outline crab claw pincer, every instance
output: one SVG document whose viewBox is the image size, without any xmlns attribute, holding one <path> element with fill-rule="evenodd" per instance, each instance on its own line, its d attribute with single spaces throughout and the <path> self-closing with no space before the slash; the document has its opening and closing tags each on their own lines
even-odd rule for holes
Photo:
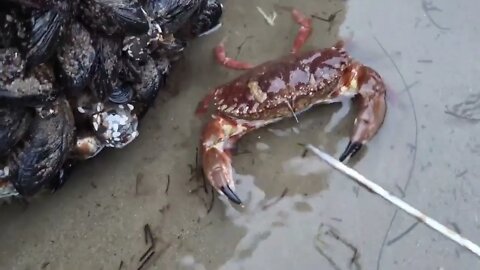
<svg viewBox="0 0 480 270">
<path fill-rule="evenodd" d="M 207 178 L 215 189 L 221 194 L 226 196 L 229 200 L 238 205 L 242 205 L 242 202 L 234 191 L 235 187 L 234 188 L 232 169 L 231 163 L 231 159 L 228 154 L 215 148 L 213 148 L 208 150 L 204 153 L 203 160 L 204 171 Z"/>
<path fill-rule="evenodd" d="M 352 134 L 349 143 L 339 159 L 342 163 L 347 158 L 352 157 L 369 141 L 374 137 L 383 123 L 386 113 L 386 87 L 382 79 L 378 73 L 370 67 L 359 64 L 352 64 L 351 70 L 347 70 L 345 77 L 348 77 L 347 81 L 341 87 L 353 88 L 357 89 L 359 94 L 356 101 L 358 108 L 357 116 L 355 120 Z"/>
<path fill-rule="evenodd" d="M 225 196 L 234 203 L 239 205 L 243 205 L 242 202 L 234 191 L 235 187 L 233 179 L 232 166 L 232 162 L 229 150 L 234 145 L 236 140 L 247 131 L 245 127 L 223 117 L 215 116 L 214 119 L 207 124 L 203 131 L 202 138 L 202 162 L 204 175 L 217 192 Z"/>
<path fill-rule="evenodd" d="M 339 158 L 339 161 L 343 162 L 344 160 L 350 156 L 351 157 L 352 157 L 362 148 L 363 144 L 356 142 L 352 143 L 350 140 L 346 148 Z"/>
</svg>

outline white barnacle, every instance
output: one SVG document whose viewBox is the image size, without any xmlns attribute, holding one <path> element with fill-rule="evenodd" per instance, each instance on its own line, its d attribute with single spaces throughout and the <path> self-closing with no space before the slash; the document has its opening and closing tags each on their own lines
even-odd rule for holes
<svg viewBox="0 0 480 270">
<path fill-rule="evenodd" d="M 127 117 L 120 117 L 117 121 L 119 124 L 123 126 L 123 125 L 127 125 L 127 124 L 129 120 L 129 118 Z"/>
<path fill-rule="evenodd" d="M 262 90 L 259 85 L 257 81 L 252 81 L 248 83 L 248 86 L 250 90 L 251 95 L 253 96 L 255 100 L 261 103 L 265 101 L 267 98 L 267 94 L 264 92 Z"/>
<path fill-rule="evenodd" d="M 114 122 L 113 122 L 111 126 L 111 127 L 115 133 L 116 132 L 119 130 L 119 126 L 118 123 Z"/>
<path fill-rule="evenodd" d="M 229 106 L 225 105 L 222 105 L 220 108 L 220 110 L 224 110 Z"/>
</svg>

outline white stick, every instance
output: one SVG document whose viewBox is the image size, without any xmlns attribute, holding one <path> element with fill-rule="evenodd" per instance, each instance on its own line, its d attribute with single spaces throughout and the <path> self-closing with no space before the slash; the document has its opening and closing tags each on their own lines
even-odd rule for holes
<svg viewBox="0 0 480 270">
<path fill-rule="evenodd" d="M 378 185 L 361 175 L 361 174 L 345 165 L 333 157 L 323 152 L 310 144 L 305 146 L 317 156 L 334 168 L 347 175 L 382 197 L 388 201 L 432 228 L 458 244 L 468 249 L 476 255 L 480 257 L 480 247 L 469 240 L 463 237 L 459 234 L 443 225 L 419 211 L 400 199 L 396 197 Z"/>
<path fill-rule="evenodd" d="M 277 14 L 274 10 L 271 16 L 267 15 L 261 8 L 257 6 L 257 9 L 262 16 L 263 16 L 266 21 L 270 26 L 274 26 L 275 25 L 274 22 L 277 16 Z"/>
</svg>

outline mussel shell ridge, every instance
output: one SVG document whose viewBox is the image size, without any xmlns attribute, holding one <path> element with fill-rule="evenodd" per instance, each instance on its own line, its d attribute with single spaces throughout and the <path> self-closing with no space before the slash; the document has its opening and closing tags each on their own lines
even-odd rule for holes
<svg viewBox="0 0 480 270">
<path fill-rule="evenodd" d="M 109 101 L 110 101 L 117 104 L 125 104 L 132 100 L 133 95 L 133 91 L 132 87 L 126 84 L 122 84 L 115 87 L 112 92 L 109 96 Z"/>
<path fill-rule="evenodd" d="M 12 148 L 21 140 L 27 131 L 31 121 L 31 116 L 26 109 L 22 108 L 8 107 L 2 107 L 0 110 L 0 156 L 4 156 L 9 153 Z"/>
<path fill-rule="evenodd" d="M 74 135 L 75 129 L 73 116 L 68 102 L 64 99 L 58 99 L 51 109 L 55 112 L 48 117 L 43 117 L 38 114 L 34 117 L 28 133 L 21 146 L 17 148 L 13 154 L 12 161 L 12 174 L 9 179 L 19 193 L 24 196 L 30 196 L 36 193 L 53 177 L 59 172 L 68 156 L 74 142 Z"/>
</svg>

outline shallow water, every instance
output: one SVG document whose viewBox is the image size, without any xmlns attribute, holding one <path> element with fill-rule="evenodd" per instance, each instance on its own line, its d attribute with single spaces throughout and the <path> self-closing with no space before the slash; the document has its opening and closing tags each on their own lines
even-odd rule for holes
<svg viewBox="0 0 480 270">
<path fill-rule="evenodd" d="M 211 193 L 206 194 L 198 180 L 190 180 L 189 164 L 195 165 L 195 152 L 201 127 L 205 120 L 193 117 L 196 104 L 211 88 L 240 74 L 217 65 L 212 58 L 212 47 L 225 37 L 228 54 L 237 57 L 237 47 L 245 41 L 237 58 L 255 63 L 275 58 L 288 52 L 298 28 L 288 13 L 280 10 L 273 26 L 267 24 L 255 7 L 259 4 L 265 12 L 272 13 L 274 4 L 291 5 L 291 1 L 225 1 L 226 12 L 222 29 L 192 43 L 171 77 L 168 90 L 161 96 L 142 124 L 139 138 L 125 149 L 106 152 L 79 168 L 65 187 L 54 195 L 40 198 L 25 208 L 19 204 L 1 206 L 0 269 L 117 269 L 122 262 L 124 269 L 137 269 L 140 256 L 148 247 L 143 240 L 143 225 L 149 223 L 157 240 L 156 251 L 146 268 L 157 269 L 476 269 L 480 264 L 476 257 L 423 225 L 408 229 L 417 222 L 308 154 L 304 159 L 298 143 L 313 143 L 336 157 L 342 152 L 347 143 L 354 116 L 349 104 L 320 106 L 300 116 L 298 122 L 288 119 L 245 136 L 239 143 L 239 154 L 233 157 L 238 194 L 245 199 L 245 209 L 234 207 L 221 198 L 216 198 L 211 210 Z M 458 229 L 473 242 L 480 242 L 478 208 L 480 201 L 479 134 L 480 102 L 477 80 L 479 68 L 477 1 L 367 1 L 315 1 L 299 0 L 294 5 L 304 12 L 325 17 L 341 9 L 330 30 L 328 23 L 315 19 L 313 35 L 304 49 L 330 46 L 340 37 L 351 38 L 349 50 L 353 56 L 379 71 L 391 89 L 387 118 L 380 132 L 362 153 L 348 164 L 434 218 L 452 228 Z"/>
</svg>

